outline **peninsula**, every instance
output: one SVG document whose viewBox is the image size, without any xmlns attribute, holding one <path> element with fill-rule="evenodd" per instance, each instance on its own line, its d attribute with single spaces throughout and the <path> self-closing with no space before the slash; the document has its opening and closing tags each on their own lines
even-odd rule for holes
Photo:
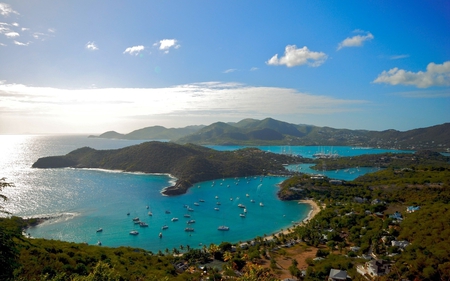
<svg viewBox="0 0 450 281">
<path fill-rule="evenodd" d="M 218 151 L 197 145 L 189 144 L 182 145 L 173 143 L 153 141 L 114 150 L 97 150 L 87 147 L 80 148 L 62 156 L 54 156 L 39 158 L 31 167 L 36 168 L 62 168 L 66 167 L 79 168 L 96 168 L 112 170 L 120 170 L 128 172 L 159 173 L 169 174 L 177 178 L 175 185 L 163 189 L 163 195 L 177 195 L 184 194 L 190 186 L 198 182 L 228 177 L 238 177 L 269 174 L 285 174 L 290 173 L 285 169 L 283 164 L 289 164 L 298 163 L 301 158 L 289 155 L 282 155 L 263 151 L 256 148 L 247 148 L 234 151 Z"/>
</svg>

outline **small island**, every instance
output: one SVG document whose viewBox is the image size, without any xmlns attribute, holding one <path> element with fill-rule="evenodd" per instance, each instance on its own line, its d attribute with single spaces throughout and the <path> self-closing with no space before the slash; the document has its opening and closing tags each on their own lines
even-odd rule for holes
<svg viewBox="0 0 450 281">
<path fill-rule="evenodd" d="M 291 173 L 285 169 L 285 164 L 292 164 L 300 162 L 302 158 L 297 156 L 277 154 L 263 151 L 256 148 L 246 148 L 234 151 L 219 151 L 192 144 L 183 145 L 165 142 L 152 141 L 132 146 L 114 150 L 97 150 L 87 147 L 81 148 L 62 156 L 52 156 L 40 158 L 31 166 L 35 168 L 62 168 L 66 167 L 77 168 L 97 168 L 111 170 L 119 170 L 129 172 L 135 172 L 169 174 L 177 178 L 176 183 L 172 186 L 166 188 L 161 192 L 165 195 L 170 196 L 183 194 L 195 183 L 221 178 L 239 177 L 272 174 L 285 175 Z"/>
</svg>

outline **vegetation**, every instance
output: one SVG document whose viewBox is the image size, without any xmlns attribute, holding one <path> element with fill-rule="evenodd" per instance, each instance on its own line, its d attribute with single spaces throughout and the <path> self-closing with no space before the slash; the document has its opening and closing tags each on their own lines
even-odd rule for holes
<svg viewBox="0 0 450 281">
<path fill-rule="evenodd" d="M 338 129 L 308 125 L 300 125 L 287 123 L 269 118 L 261 120 L 251 119 L 244 119 L 236 123 L 227 123 L 219 122 L 206 126 L 192 126 L 176 129 L 169 129 L 159 126 L 143 128 L 124 135 L 113 131 L 103 133 L 99 137 L 103 138 L 136 139 L 152 140 L 159 139 L 168 139 L 181 144 L 192 143 L 205 145 L 278 145 L 345 146 L 377 147 L 409 150 L 432 149 L 436 151 L 447 151 L 450 147 L 450 123 L 424 128 L 401 132 L 395 130 L 377 131 Z"/>
<path fill-rule="evenodd" d="M 212 244 L 199 249 L 184 247 L 170 251 L 154 253 L 140 249 L 126 247 L 112 248 L 40 239 L 31 239 L 21 236 L 22 227 L 36 222 L 13 217 L 0 220 L 0 230 L 3 234 L 1 242 L 1 280 L 197 280 L 207 277 L 211 280 L 279 280 L 281 276 L 297 277 L 303 280 L 326 280 L 331 268 L 346 270 L 353 280 L 367 280 L 356 270 L 367 262 L 369 257 L 384 261 L 390 270 L 376 280 L 450 280 L 450 166 L 448 158 L 426 152 L 421 152 L 398 161 L 391 161 L 384 170 L 369 174 L 350 182 L 332 182 L 324 177 L 312 177 L 305 175 L 296 175 L 285 181 L 280 188 L 280 195 L 285 194 L 285 199 L 300 198 L 313 198 L 321 207 L 321 212 L 309 221 L 294 227 L 287 234 L 281 233 L 272 237 L 257 237 L 253 240 L 235 244 L 224 242 L 219 245 Z M 412 213 L 406 211 L 409 206 L 417 207 Z M 2 180 L 2 187 L 9 184 Z M 86 157 L 94 157 L 95 153 Z"/>
<path fill-rule="evenodd" d="M 75 150 L 64 156 L 56 156 L 40 158 L 32 167 L 39 168 L 57 168 L 66 167 L 89 168 L 98 168 L 136 172 L 155 173 L 168 173 L 178 178 L 175 186 L 166 190 L 165 195 L 172 195 L 185 193 L 187 188 L 198 182 L 227 177 L 239 177 L 272 173 L 288 173 L 282 164 L 289 163 L 294 163 L 298 161 L 298 157 L 265 152 L 255 148 L 247 148 L 235 151 L 219 151 L 191 144 L 182 145 L 154 141 L 114 150 L 97 150 L 86 147 Z"/>
</svg>

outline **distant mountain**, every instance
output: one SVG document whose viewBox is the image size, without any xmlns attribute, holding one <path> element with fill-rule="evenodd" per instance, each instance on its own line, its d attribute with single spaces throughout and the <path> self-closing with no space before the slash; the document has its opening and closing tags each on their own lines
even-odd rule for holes
<svg viewBox="0 0 450 281">
<path fill-rule="evenodd" d="M 182 128 L 166 128 L 162 126 L 156 126 L 148 127 L 136 130 L 131 132 L 127 134 L 121 134 L 114 131 L 109 131 L 102 134 L 98 136 L 90 136 L 88 137 L 97 138 L 119 139 L 138 140 L 159 140 L 163 139 L 166 140 L 170 140 L 177 139 L 182 137 L 193 133 L 204 127 L 202 124 L 197 126 L 189 126 Z"/>
<path fill-rule="evenodd" d="M 309 125 L 287 123 L 270 118 L 261 120 L 253 119 L 244 119 L 236 123 L 217 122 L 207 126 L 192 126 L 176 129 L 169 129 L 159 126 L 148 127 L 123 135 L 112 131 L 104 133 L 98 137 L 107 138 L 130 139 L 146 139 L 150 140 L 161 139 L 166 139 L 180 144 L 191 143 L 202 145 L 276 145 L 333 146 L 348 146 L 375 147 L 408 150 L 418 150 L 427 149 L 444 152 L 450 150 L 450 123 L 443 124 L 425 128 L 421 128 L 402 132 L 395 130 L 377 131 L 361 130 L 339 129 Z"/>
<path fill-rule="evenodd" d="M 236 123 L 224 123 L 222 122 L 214 123 L 201 129 L 195 133 L 188 135 L 176 140 L 177 143 L 194 143 L 204 145 L 208 144 L 225 145 L 304 145 L 327 146 L 349 146 L 372 147 L 388 148 L 408 150 L 412 150 L 431 149 L 437 151 L 448 151 L 450 148 L 450 123 L 424 128 L 416 129 L 403 132 L 392 130 L 380 131 L 337 129 L 326 127 L 320 127 L 309 125 L 296 125 L 269 118 L 263 120 L 245 119 Z"/>
<path fill-rule="evenodd" d="M 33 164 L 33 168 L 61 168 L 65 167 L 82 168 L 98 168 L 133 172 L 156 173 L 169 173 L 178 179 L 176 185 L 165 190 L 165 194 L 171 195 L 183 194 L 189 187 L 198 182 L 227 177 L 239 177 L 265 174 L 270 173 L 286 173 L 283 164 L 299 162 L 297 157 L 266 152 L 253 148 L 248 148 L 235 151 L 219 151 L 191 144 L 183 145 L 165 142 L 153 141 L 114 150 L 97 150 L 87 147 L 75 150 L 64 156 L 53 156 L 40 158 Z"/>
</svg>

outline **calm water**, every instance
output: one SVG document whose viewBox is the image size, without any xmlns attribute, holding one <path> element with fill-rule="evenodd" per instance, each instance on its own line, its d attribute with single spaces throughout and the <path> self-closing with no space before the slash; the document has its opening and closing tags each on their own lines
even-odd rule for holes
<svg viewBox="0 0 450 281">
<path fill-rule="evenodd" d="M 2 193 L 10 198 L 4 207 L 15 215 L 29 217 L 56 216 L 56 218 L 34 228 L 28 230 L 32 236 L 93 244 L 100 240 L 106 246 L 129 246 L 143 248 L 154 251 L 177 248 L 182 244 L 194 247 L 225 241 L 234 242 L 243 241 L 275 232 L 305 218 L 311 209 L 308 205 L 279 201 L 276 196 L 277 186 L 284 178 L 280 177 L 258 177 L 234 179 L 218 179 L 214 182 L 203 182 L 190 189 L 187 194 L 173 197 L 165 197 L 160 194 L 161 189 L 172 184 L 174 179 L 166 175 L 151 175 L 88 169 L 32 169 L 31 166 L 39 157 L 65 154 L 75 149 L 85 146 L 101 149 L 114 149 L 136 144 L 143 141 L 90 139 L 85 136 L 0 136 L 1 143 L 0 150 L 0 168 L 2 172 L 0 176 L 15 184 L 15 188 L 7 188 Z M 307 152 L 311 150 L 311 155 L 323 148 L 316 147 L 261 147 L 261 149 L 278 153 L 294 153 L 307 157 Z M 381 153 L 377 150 L 344 148 L 335 147 L 333 153 L 356 155 L 366 153 Z M 188 227 L 194 228 L 194 232 L 184 232 L 188 219 L 183 216 L 188 213 L 195 222 Z M 133 224 L 132 219 L 137 216 L 150 225 L 144 228 Z M 230 231 L 217 231 L 218 225 L 226 225 L 230 227 Z M 245 219 L 239 216 L 244 210 L 237 205 L 244 204 L 247 210 Z M 237 149 L 242 147 L 215 147 L 219 150 Z M 130 230 L 139 230 L 139 235 L 135 236 L 129 235 Z M 161 230 L 162 225 L 167 225 L 169 229 Z M 103 228 L 103 232 L 95 232 L 99 227 Z M 185 205 L 190 207 L 194 210 L 189 212 Z M 170 220 L 175 217 L 180 220 L 174 222 Z M 164 235 L 161 239 L 157 236 L 160 232 Z M 154 216 L 147 216 L 150 210 Z M 259 206 L 262 201 L 265 207 Z"/>
</svg>

